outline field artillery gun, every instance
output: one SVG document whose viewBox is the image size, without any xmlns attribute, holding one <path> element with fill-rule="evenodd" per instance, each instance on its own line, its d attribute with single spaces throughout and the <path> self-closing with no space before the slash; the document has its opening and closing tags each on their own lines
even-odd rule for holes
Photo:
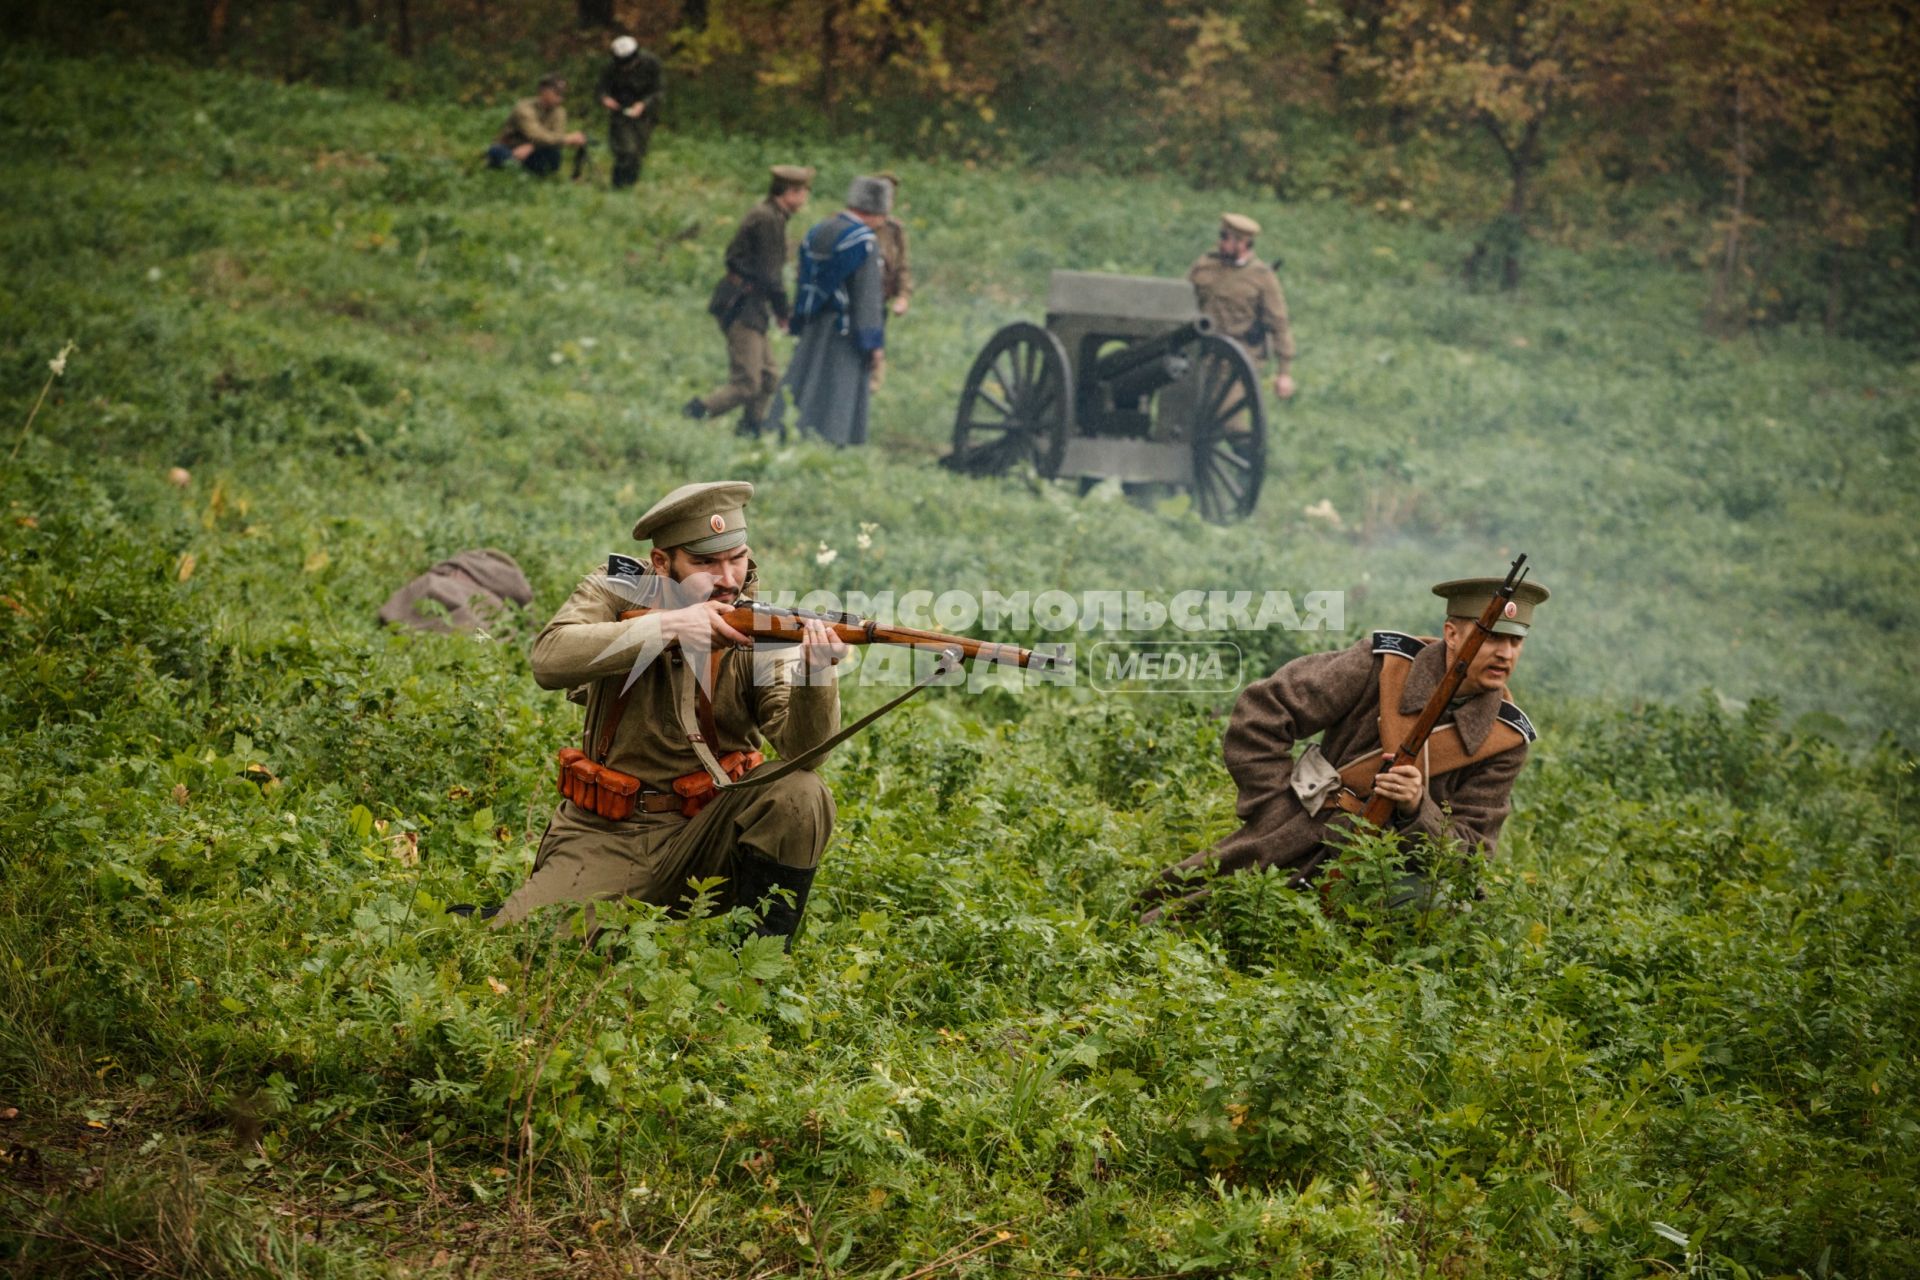
<svg viewBox="0 0 1920 1280">
<path fill-rule="evenodd" d="M 1162 484 L 1187 489 L 1200 515 L 1217 524 L 1247 516 L 1256 504 L 1265 468 L 1265 415 L 1254 365 L 1244 349 L 1196 313 L 1192 286 L 1184 280 L 1055 270 L 1051 275 L 1045 327 L 1019 321 L 995 332 L 969 371 L 956 416 L 952 452 L 942 464 L 971 474 L 999 474 L 1026 461 L 1044 478 L 1079 478 L 1084 489 L 1102 479 L 1117 479 L 1127 485 Z"/>
</svg>

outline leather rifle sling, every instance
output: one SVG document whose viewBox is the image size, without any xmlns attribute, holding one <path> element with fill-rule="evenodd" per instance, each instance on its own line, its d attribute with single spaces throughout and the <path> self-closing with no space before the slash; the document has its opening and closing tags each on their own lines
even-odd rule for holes
<svg viewBox="0 0 1920 1280">
<path fill-rule="evenodd" d="M 609 753 L 615 736 L 633 692 L 633 686 L 629 686 L 617 695 L 602 724 L 597 747 L 591 750 L 589 757 L 595 764 L 603 764 Z M 619 677 L 608 677 L 609 681 Z"/>
<path fill-rule="evenodd" d="M 708 654 L 706 687 L 702 687 L 691 661 L 683 661 L 683 684 L 681 704 L 682 726 L 695 753 L 717 787 L 728 784 L 728 775 L 717 759 L 718 731 L 708 688 L 717 686 L 723 650 L 715 649 Z"/>
<path fill-rule="evenodd" d="M 763 765 L 736 781 L 727 776 L 704 743 L 690 734 L 690 741 L 714 778 L 718 790 L 747 789 L 768 784 L 792 771 L 810 767 L 834 748 L 875 722 L 930 685 L 943 679 L 960 666 L 961 660 L 955 650 L 941 651 L 929 674 L 901 693 L 818 744 L 792 757 L 782 759 L 771 765 Z M 683 695 L 683 714 L 692 709 L 693 699 Z"/>
<path fill-rule="evenodd" d="M 1399 709 L 1413 661 L 1391 652 L 1383 656 L 1380 676 L 1378 709 L 1381 749 L 1366 753 L 1338 769 L 1344 785 L 1360 797 L 1370 796 L 1382 754 L 1389 750 L 1398 750 L 1418 716 L 1405 714 Z M 1478 751 L 1468 752 L 1453 722 L 1437 725 L 1427 740 L 1420 764 L 1422 775 L 1429 780 L 1525 744 L 1527 737 L 1504 720 L 1498 718 Z M 1438 639 L 1428 639 L 1427 643 L 1439 643 Z"/>
</svg>

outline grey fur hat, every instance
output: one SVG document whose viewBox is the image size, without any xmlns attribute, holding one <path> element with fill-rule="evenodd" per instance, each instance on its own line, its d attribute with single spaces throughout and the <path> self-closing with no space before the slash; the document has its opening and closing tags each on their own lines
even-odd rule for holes
<svg viewBox="0 0 1920 1280">
<path fill-rule="evenodd" d="M 883 215 L 890 212 L 892 201 L 892 185 L 883 179 L 871 176 L 860 176 L 853 179 L 847 195 L 847 207 L 858 212 Z"/>
</svg>

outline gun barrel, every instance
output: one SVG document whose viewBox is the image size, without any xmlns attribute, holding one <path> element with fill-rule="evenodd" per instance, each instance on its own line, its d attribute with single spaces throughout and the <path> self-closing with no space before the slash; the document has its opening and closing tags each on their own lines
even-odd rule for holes
<svg viewBox="0 0 1920 1280">
<path fill-rule="evenodd" d="M 1137 365 L 1104 383 L 1114 405 L 1132 405 L 1186 376 L 1191 362 L 1185 355 L 1170 352 L 1156 360 Z"/>
<path fill-rule="evenodd" d="M 1213 333 L 1214 325 L 1207 316 L 1197 316 L 1190 321 L 1162 335 L 1131 344 L 1096 361 L 1092 370 L 1093 378 L 1104 383 L 1111 383 L 1136 369 L 1175 354 L 1201 337 Z"/>
</svg>

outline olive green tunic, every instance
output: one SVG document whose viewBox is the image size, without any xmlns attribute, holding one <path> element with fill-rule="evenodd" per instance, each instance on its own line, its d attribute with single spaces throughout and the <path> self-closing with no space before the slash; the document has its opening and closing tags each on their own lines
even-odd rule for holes
<svg viewBox="0 0 1920 1280">
<path fill-rule="evenodd" d="M 568 132 L 565 106 L 557 104 L 550 108 L 543 107 L 537 96 L 517 101 L 494 144 L 512 149 L 528 143 L 540 146 L 563 147 Z"/>
<path fill-rule="evenodd" d="M 725 254 L 726 274 L 714 288 L 708 306 L 725 335 L 729 362 L 729 382 L 701 399 L 709 416 L 718 416 L 744 405 L 746 419 L 753 424 L 765 419 L 777 388 L 780 371 L 767 333 L 773 320 L 786 321 L 791 308 L 784 283 L 788 246 L 785 232 L 789 217 L 770 197 L 755 205 L 743 218 Z"/>
<path fill-rule="evenodd" d="M 1289 374 L 1295 352 L 1285 300 L 1276 276 L 1267 264 L 1250 255 L 1243 265 L 1214 252 L 1203 256 L 1192 265 L 1188 277 L 1195 290 L 1197 306 L 1222 332 L 1240 342 L 1257 362 L 1271 357 L 1278 360 L 1277 373 Z"/>
<path fill-rule="evenodd" d="M 637 810 L 629 819 L 613 823 L 562 799 L 554 812 L 528 881 L 505 903 L 500 922 L 522 920 L 534 908 L 558 902 L 629 896 L 672 908 L 686 898 L 688 878 L 727 875 L 733 851 L 742 847 L 787 866 L 816 866 L 831 830 L 832 797 L 816 772 L 801 768 L 764 787 L 724 793 L 694 819 Z M 581 747 L 591 752 L 623 683 L 643 654 L 652 655 L 637 680 L 603 765 L 640 778 L 643 791 L 669 792 L 675 779 L 704 767 L 687 737 L 698 725 L 682 719 L 690 670 L 678 649 L 659 651 L 659 622 L 650 616 L 621 621 L 618 613 L 651 601 L 658 578 L 597 573 L 585 578 L 535 641 L 531 659 L 536 680 L 544 689 L 588 688 Z M 800 684 L 798 650 L 787 648 L 762 652 L 722 649 L 712 696 L 716 756 L 773 746 L 786 758 L 805 752 L 839 731 L 839 692 L 830 667 L 816 684 Z"/>
<path fill-rule="evenodd" d="M 790 308 L 784 282 L 788 250 L 786 231 L 789 215 L 769 197 L 754 205 L 742 219 L 725 253 L 726 274 L 710 295 L 708 309 L 725 329 L 737 323 L 764 333 L 773 319 L 786 321 Z"/>
</svg>

